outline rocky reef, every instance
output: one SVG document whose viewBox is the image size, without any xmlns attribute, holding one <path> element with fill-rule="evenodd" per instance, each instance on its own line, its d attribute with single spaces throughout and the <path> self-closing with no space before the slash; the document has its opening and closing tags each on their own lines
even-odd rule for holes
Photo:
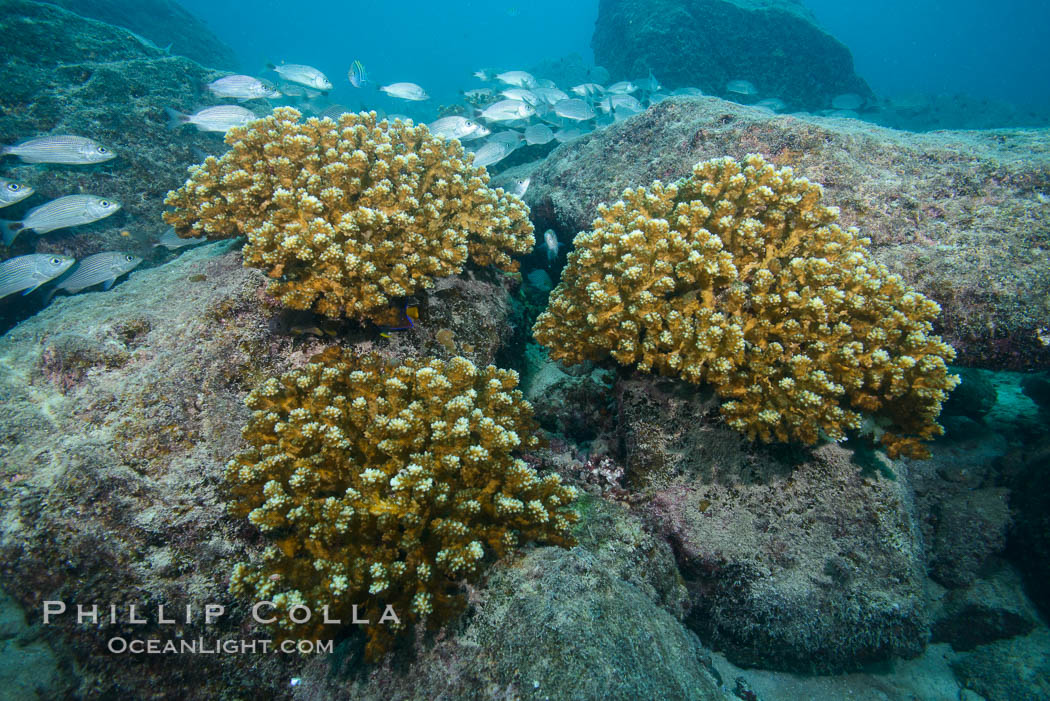
<svg viewBox="0 0 1050 701">
<path fill-rule="evenodd" d="M 307 678 L 312 661 L 295 655 L 197 655 L 191 665 L 180 655 L 145 655 L 129 666 L 125 657 L 107 652 L 107 642 L 115 637 L 235 640 L 250 634 L 249 608 L 227 592 L 235 563 L 252 560 L 260 547 L 248 521 L 230 516 L 223 482 L 225 461 L 243 447 L 240 431 L 252 414 L 243 402 L 251 386 L 267 377 L 301 368 L 329 343 L 327 335 L 274 333 L 272 322 L 280 307 L 264 294 L 265 276 L 242 266 L 240 253 L 225 242 L 190 250 L 168 265 L 135 272 L 118 290 L 61 299 L 0 338 L 0 392 L 7 408 L 0 420 L 0 548 L 4 589 L 24 611 L 32 632 L 17 633 L 53 673 L 52 689 L 74 688 L 79 696 L 135 695 L 148 688 L 161 697 L 210 698 L 233 694 L 281 697 L 291 677 Z M 501 282 L 470 277 L 442 287 L 420 302 L 420 322 L 411 334 L 391 334 L 391 338 L 351 332 L 343 341 L 359 353 L 377 352 L 393 363 L 406 356 L 466 354 L 474 364 L 488 364 L 507 337 L 486 330 L 508 328 L 508 292 Z M 492 571 L 507 584 L 487 595 L 487 615 L 503 621 L 509 596 L 523 609 L 543 610 L 550 621 L 565 616 L 581 621 L 584 598 L 550 597 L 541 587 L 523 588 L 528 577 L 548 576 L 546 567 L 523 568 L 512 561 Z M 487 624 L 490 657 L 471 672 L 480 685 L 532 687 L 534 678 L 554 695 L 575 677 L 555 664 L 524 678 L 518 639 Z M 692 670 L 667 684 L 696 684 L 714 694 L 715 684 L 698 661 L 698 643 L 681 629 L 670 639 L 658 630 L 680 626 L 669 614 L 660 612 L 653 586 L 648 594 L 633 594 L 632 616 L 660 615 L 651 636 L 664 642 L 666 655 L 689 657 Z M 200 611 L 205 602 L 226 606 L 226 614 L 218 623 L 158 624 L 152 612 L 147 625 L 128 625 L 127 604 L 155 612 L 157 604 Z M 42 624 L 43 601 L 117 604 L 123 613 L 117 625 L 77 625 L 73 615 Z M 631 586 L 603 570 L 604 587 L 593 596 L 612 607 Z M 644 655 L 636 668 L 617 671 L 635 684 L 652 684 Z M 309 683 L 333 689 L 334 699 L 347 678 L 328 680 L 324 662 Z M 595 655 L 628 634 L 629 625 L 595 648 Z M 446 330 L 456 354 L 434 338 Z M 543 621 L 519 620 L 524 635 Z M 468 596 L 470 611 L 458 630 L 480 606 Z M 443 660 L 448 648 L 422 653 Z M 459 656 L 476 647 L 456 641 Z M 560 559 L 541 548 L 531 557 Z M 550 641 L 553 650 L 569 641 L 557 636 Z M 367 693 L 382 699 L 381 685 Z M 552 653 L 548 664 L 567 657 Z M 585 551 L 572 558 L 590 562 Z M 576 587 L 565 574 L 563 587 Z"/>
<path fill-rule="evenodd" d="M 153 262 L 158 258 L 152 244 L 166 227 L 159 215 L 165 195 L 184 181 L 186 168 L 206 154 L 225 150 L 220 138 L 191 129 L 169 130 L 163 108 L 187 109 L 199 104 L 212 104 L 215 99 L 201 94 L 201 85 L 220 74 L 193 61 L 143 44 L 124 29 L 74 14 L 55 5 L 24 0 L 5 0 L 0 18 L 0 31 L 19 40 L 8 42 L 0 59 L 6 78 L 0 86 L 0 143 L 7 144 L 50 133 L 70 133 L 89 137 L 115 151 L 117 158 L 98 165 L 56 166 L 23 163 L 10 156 L 4 158 L 4 175 L 29 184 L 37 191 L 34 196 L 2 211 L 4 219 L 18 219 L 29 209 L 59 196 L 82 193 L 117 199 L 123 206 L 117 214 L 92 224 L 43 235 L 24 234 L 2 252 L 3 258 L 34 252 L 54 252 L 80 257 L 107 250 L 122 250 Z M 35 295 L 16 304 L 10 298 L 0 315 L 4 328 L 40 307 L 44 295 Z"/>
<path fill-rule="evenodd" d="M 173 0 L 48 0 L 51 4 L 58 5 L 77 14 L 131 30 L 155 46 L 169 53 L 187 57 L 204 66 L 226 70 L 236 70 L 238 63 L 233 50 L 216 37 L 204 23 Z"/>
<path fill-rule="evenodd" d="M 957 351 L 959 364 L 993 368 L 1037 368 L 1050 366 L 1050 346 L 1043 340 L 1050 325 L 1050 223 L 1050 133 L 1046 130 L 1011 130 L 917 134 L 889 130 L 855 120 L 783 116 L 713 98 L 671 98 L 630 119 L 557 149 L 535 173 L 526 197 L 538 231 L 553 227 L 565 244 L 590 227 L 601 202 L 617 202 L 623 190 L 687 176 L 698 161 L 729 155 L 737 159 L 754 152 L 823 186 L 827 199 L 840 209 L 839 223 L 860 228 L 871 241 L 872 257 L 943 308 L 936 329 Z"/>
<path fill-rule="evenodd" d="M 382 136 L 370 115 L 347 117 L 339 134 L 283 113 L 262 122 L 300 161 L 284 163 L 264 138 L 250 158 L 206 159 L 169 214 L 186 233 L 232 237 L 154 259 L 115 289 L 60 299 L 28 319 L 32 304 L 13 304 L 0 348 L 0 693 L 22 698 L 615 699 L 973 698 L 1004 699 L 1046 697 L 1046 414 L 1050 393 L 1045 376 L 969 368 L 938 419 L 947 435 L 928 432 L 930 459 L 894 458 L 855 436 L 853 417 L 756 442 L 727 423 L 717 385 L 656 348 L 655 331 L 631 337 L 649 356 L 617 348 L 622 325 L 589 338 L 590 317 L 621 314 L 612 298 L 661 290 L 634 265 L 654 250 L 647 274 L 668 272 L 662 254 L 699 220 L 729 243 L 688 252 L 674 266 L 695 278 L 739 265 L 735 281 L 669 296 L 667 311 L 638 314 L 637 325 L 739 305 L 745 282 L 756 299 L 774 269 L 799 299 L 839 299 L 820 260 L 861 263 L 926 322 L 940 302 L 938 328 L 972 366 L 1046 367 L 1048 141 L 1045 130 L 909 135 L 848 120 L 788 117 L 708 98 L 672 99 L 491 181 L 458 167 L 442 178 L 474 194 L 444 210 L 434 200 L 416 208 L 408 194 L 428 176 L 390 143 L 421 145 L 430 166 L 462 155 L 404 127 L 369 161 L 366 139 L 342 151 L 315 148 L 319 141 Z M 59 193 L 98 191 L 125 202 L 120 217 L 67 233 L 20 239 L 7 256 L 39 249 L 81 255 L 110 247 L 144 252 L 160 229 L 164 194 L 186 182 L 186 166 L 225 149 L 217 136 L 165 128 L 161 108 L 193 106 L 212 71 L 104 24 L 45 3 L 5 0 L 2 27 L 25 37 L 6 54 L 0 132 L 5 142 L 49 131 L 81 132 L 117 149 L 120 158 L 101 166 L 48 167 L 5 161 L 5 169 L 43 194 L 4 212 L 9 219 Z M 133 639 L 220 644 L 271 638 L 275 630 L 252 619 L 253 600 L 274 594 L 289 620 L 295 603 L 367 604 L 386 591 L 414 626 L 392 641 L 349 626 L 331 632 L 332 650 L 313 654 L 114 654 L 109 645 Z M 282 265 L 307 278 L 328 251 L 328 226 L 345 221 L 340 247 L 360 247 L 373 216 L 396 246 L 369 252 L 395 319 L 290 308 L 273 284 Z M 573 295 L 572 328 L 553 335 L 563 349 L 590 343 L 601 353 L 547 352 L 528 338 L 556 277 L 565 290 L 587 259 L 604 262 Z M 443 248 L 434 230 L 454 228 L 447 236 L 476 264 L 434 268 L 418 286 L 406 269 L 378 275 L 379 266 Z M 340 199 L 327 157 L 372 168 L 385 208 Z M 568 269 L 526 252 L 533 224 L 579 242 Z M 781 18 L 785 33 L 809 21 L 793 2 L 689 3 Z M 242 195 L 238 172 L 262 162 L 249 179 L 266 194 L 225 218 L 214 215 Z M 495 188 L 531 173 L 530 212 Z M 743 410 L 743 428 L 783 398 L 758 391 Z M 771 364 L 740 355 L 738 371 L 754 386 Z M 76 621 L 76 605 L 102 607 L 99 623 Z M 342 248 L 325 288 L 354 265 Z M 748 336 L 755 348 L 792 342 L 779 328 L 777 340 Z M 278 261 L 277 247 L 290 239 L 301 256 Z M 68 610 L 44 621 L 45 601 L 62 601 Z M 266 232 L 254 254 L 238 236 Z M 327 196 L 339 216 L 313 218 Z M 773 313 L 743 322 L 773 330 Z M 206 604 L 224 607 L 217 621 L 203 619 Z M 804 256 L 805 279 L 785 274 Z M 303 630 L 278 623 L 276 638 Z M 570 60 L 558 70 L 587 78 Z M 245 268 L 253 254 L 274 264 Z M 130 623 L 132 604 L 147 623 Z M 604 2 L 606 14 L 631 3 Z"/>
<path fill-rule="evenodd" d="M 796 0 L 601 0 L 592 43 L 597 63 L 607 68 L 614 80 L 645 78 L 651 72 L 669 88 L 698 87 L 707 94 L 726 95 L 729 81 L 748 80 L 762 97 L 777 97 L 795 109 L 824 109 L 830 107 L 834 96 L 850 93 L 866 98 L 873 97 L 870 87 L 855 73 L 850 50 L 819 27 L 810 12 Z"/>
</svg>

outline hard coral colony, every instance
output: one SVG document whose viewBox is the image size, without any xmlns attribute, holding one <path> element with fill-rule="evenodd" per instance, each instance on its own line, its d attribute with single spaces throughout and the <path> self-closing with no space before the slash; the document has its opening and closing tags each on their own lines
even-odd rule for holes
<svg viewBox="0 0 1050 701">
<path fill-rule="evenodd" d="M 277 108 L 272 116 L 230 130 L 225 139 L 232 148 L 220 158 L 210 157 L 190 170 L 191 178 L 165 201 L 175 209 L 164 214 L 181 236 L 230 237 L 244 235 L 249 240 L 243 251 L 245 265 L 263 268 L 273 280 L 268 290 L 286 306 L 336 317 L 376 320 L 387 316 L 393 300 L 432 286 L 434 278 L 460 273 L 468 262 L 514 271 L 518 265 L 511 255 L 529 253 L 535 242 L 526 207 L 516 196 L 488 187 L 488 174 L 474 166 L 458 141 L 435 138 L 426 127 L 379 120 L 375 113 L 344 114 L 336 120 L 312 118 L 300 123 L 300 113 L 290 108 Z"/>
<path fill-rule="evenodd" d="M 247 397 L 254 416 L 243 433 L 251 446 L 227 463 L 226 478 L 233 498 L 232 513 L 246 517 L 271 539 L 260 563 L 237 565 L 230 589 L 253 600 L 270 600 L 285 614 L 296 604 L 317 610 L 327 604 L 334 618 L 349 621 L 353 604 L 360 604 L 361 616 L 369 619 L 367 654 L 372 660 L 387 650 L 404 621 L 442 621 L 459 610 L 456 581 L 476 579 L 486 554 L 500 555 L 530 539 L 571 546 L 569 529 L 579 516 L 567 507 L 577 494 L 556 475 L 541 477 L 513 452 L 538 445 L 531 407 L 516 388 L 518 374 L 490 366 L 480 369 L 462 356 L 447 361 L 410 359 L 392 368 L 380 356 L 358 356 L 332 347 L 303 368 L 265 382 Z M 335 633 L 320 625 L 297 626 L 283 617 L 284 633 L 317 637 Z M 402 624 L 376 625 L 386 604 L 393 607 Z"/>
<path fill-rule="evenodd" d="M 863 411 L 874 415 L 889 455 L 927 456 L 921 441 L 943 433 L 936 420 L 943 402 L 959 380 L 946 369 L 955 351 L 931 331 L 939 306 L 872 261 L 866 247 L 871 241 L 837 225 L 838 210 L 821 205 L 822 187 L 795 176 L 790 168 L 776 169 L 756 154 L 739 162 L 729 157 L 698 163 L 691 176 L 673 184 L 626 190 L 621 201 L 600 208 L 592 230 L 578 234 L 560 283 L 533 329 L 538 341 L 551 349 L 551 357 L 571 363 L 611 356 L 620 363 L 683 378 L 693 383 L 710 382 L 725 401 L 721 408 L 728 424 L 755 440 L 816 442 L 821 436 L 841 441 L 847 429 L 861 429 Z"/>
</svg>

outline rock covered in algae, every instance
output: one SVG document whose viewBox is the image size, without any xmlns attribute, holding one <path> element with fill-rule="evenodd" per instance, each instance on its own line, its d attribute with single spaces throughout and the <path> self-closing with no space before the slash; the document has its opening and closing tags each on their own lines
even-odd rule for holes
<svg viewBox="0 0 1050 701">
<path fill-rule="evenodd" d="M 313 311 L 329 316 L 376 320 L 388 317 L 391 301 L 433 286 L 433 279 L 460 273 L 468 262 L 481 266 L 492 264 L 508 272 L 518 269 L 512 256 L 530 252 L 535 241 L 525 206 L 517 197 L 489 187 L 486 170 L 475 167 L 458 141 L 435 138 L 426 127 L 379 120 L 375 113 L 343 114 L 336 120 L 311 118 L 302 123 L 296 109 L 279 108 L 269 117 L 230 131 L 225 138 L 231 149 L 219 159 L 211 158 L 191 170 L 190 180 L 166 199 L 175 210 L 164 214 L 181 236 L 219 238 L 246 235 L 245 265 L 263 268 L 272 279 L 269 291 L 288 307 Z"/>
<path fill-rule="evenodd" d="M 356 606 L 369 621 L 367 654 L 374 659 L 387 649 L 394 631 L 421 619 L 444 620 L 461 608 L 453 583 L 477 578 L 486 554 L 503 555 L 521 543 L 537 539 L 567 545 L 573 542 L 568 530 L 578 515 L 567 506 L 577 494 L 556 475 L 540 476 L 513 452 L 539 445 L 530 405 L 522 399 L 516 373 L 491 366 L 480 368 L 458 355 L 447 361 L 410 359 L 392 367 L 376 355 L 360 357 L 331 348 L 301 369 L 264 381 L 246 400 L 254 415 L 244 433 L 251 446 L 229 462 L 226 477 L 232 496 L 231 513 L 247 518 L 272 540 L 259 563 L 238 565 L 231 579 L 231 590 L 252 600 L 273 600 L 286 632 L 313 637 L 335 634 L 330 626 L 293 624 L 294 607 L 329 608 L 332 617 L 349 622 Z M 379 623 L 387 606 L 392 606 L 401 623 L 387 627 Z"/>
<path fill-rule="evenodd" d="M 729 425 L 753 439 L 813 444 L 822 436 L 841 441 L 849 429 L 860 429 L 865 412 L 879 417 L 882 440 L 892 454 L 926 455 L 917 439 L 929 439 L 943 432 L 936 420 L 942 403 L 958 380 L 946 370 L 955 352 L 931 331 L 939 306 L 872 261 L 858 231 L 837 226 L 837 210 L 821 204 L 822 189 L 787 168 L 778 169 L 753 153 L 740 162 L 728 157 L 697 163 L 691 177 L 666 186 L 657 180 L 650 187 L 624 191 L 622 200 L 600 208 L 591 230 L 577 235 L 560 283 L 534 327 L 537 340 L 551 349 L 551 357 L 571 363 L 612 357 L 621 364 L 681 378 L 694 383 L 712 383 L 724 401 L 721 410 Z"/>
<path fill-rule="evenodd" d="M 1050 343 L 1045 342 L 1050 324 L 1050 237 L 1050 129 L 939 132 L 923 134 L 895 131 L 852 119 L 828 119 L 805 115 L 775 116 L 765 111 L 711 98 L 676 98 L 666 99 L 642 113 L 558 149 L 535 173 L 525 197 L 538 230 L 554 229 L 566 245 L 595 218 L 598 203 L 615 201 L 624 189 L 687 176 L 698 161 L 729 155 L 738 158 L 757 151 L 777 166 L 789 166 L 824 187 L 828 200 L 840 208 L 840 223 L 859 227 L 872 241 L 871 256 L 942 307 L 936 329 L 959 353 L 959 364 L 995 368 L 1050 368 Z"/>
</svg>

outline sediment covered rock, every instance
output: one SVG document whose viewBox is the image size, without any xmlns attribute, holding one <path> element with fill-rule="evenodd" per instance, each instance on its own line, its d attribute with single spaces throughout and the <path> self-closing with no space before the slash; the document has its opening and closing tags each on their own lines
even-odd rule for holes
<svg viewBox="0 0 1050 701">
<path fill-rule="evenodd" d="M 131 30 L 153 44 L 174 54 L 187 57 L 205 66 L 226 70 L 236 70 L 238 62 L 232 49 L 215 36 L 204 22 L 191 14 L 173 0 L 47 0 L 52 4 L 59 5 L 77 14 Z"/>
<path fill-rule="evenodd" d="M 532 209 L 537 231 L 554 228 L 563 243 L 570 243 L 575 233 L 589 228 L 600 202 L 615 202 L 625 188 L 647 185 L 657 179 L 669 182 L 688 175 L 698 161 L 729 155 L 737 159 L 753 151 L 824 186 L 826 204 L 841 208 L 840 223 L 857 226 L 872 239 L 873 257 L 942 306 L 937 331 L 957 349 L 959 364 L 998 368 L 1050 367 L 1050 346 L 1043 343 L 1050 321 L 1050 206 L 1050 130 L 1011 130 L 917 134 L 894 131 L 855 120 L 783 116 L 713 98 L 671 98 L 642 113 L 556 150 L 535 173 L 525 199 Z"/>
<path fill-rule="evenodd" d="M 711 397 L 676 382 L 638 378 L 621 381 L 617 387 L 627 478 L 632 487 L 643 487 L 650 500 L 647 508 L 652 528 L 669 538 L 692 598 L 687 621 L 706 644 L 725 654 L 734 664 L 804 672 L 829 673 L 858 668 L 868 662 L 921 654 L 929 631 L 924 596 L 924 554 L 905 465 L 830 443 L 814 449 L 785 446 L 752 447 L 735 431 L 719 424 Z"/>
</svg>

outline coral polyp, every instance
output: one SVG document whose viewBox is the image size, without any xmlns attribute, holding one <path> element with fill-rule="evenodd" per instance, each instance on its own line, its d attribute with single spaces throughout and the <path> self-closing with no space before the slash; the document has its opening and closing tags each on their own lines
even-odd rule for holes
<svg viewBox="0 0 1050 701">
<path fill-rule="evenodd" d="M 591 230 L 578 234 L 561 281 L 533 330 L 538 341 L 551 349 L 551 357 L 571 363 L 608 358 L 696 383 L 711 383 L 724 400 L 721 410 L 728 424 L 755 440 L 814 443 L 822 436 L 841 441 L 849 429 L 860 429 L 865 413 L 875 417 L 889 454 L 926 455 L 921 442 L 943 433 L 936 421 L 943 401 L 959 379 L 947 371 L 955 351 L 932 332 L 939 306 L 873 261 L 866 248 L 871 241 L 837 225 L 838 210 L 821 204 L 822 188 L 785 168 L 777 169 L 756 154 L 739 162 L 729 157 L 698 163 L 689 179 L 625 191 L 622 200 L 600 208 Z"/>
<path fill-rule="evenodd" d="M 248 395 L 247 404 L 255 412 L 244 434 L 250 446 L 227 463 L 226 476 L 234 516 L 247 517 L 270 541 L 260 561 L 236 566 L 230 590 L 249 599 L 273 601 L 279 616 L 279 634 L 323 639 L 338 631 L 317 621 L 297 626 L 287 615 L 295 606 L 328 607 L 330 617 L 349 622 L 356 608 L 358 618 L 369 618 L 367 654 L 373 660 L 389 648 L 397 633 L 417 621 L 441 622 L 461 609 L 456 582 L 477 579 L 485 563 L 532 539 L 571 546 L 570 528 L 578 516 L 569 506 L 577 492 L 554 475 L 542 476 L 514 453 L 539 445 L 531 408 L 516 388 L 518 374 L 491 366 L 479 368 L 466 358 L 410 360 L 394 367 L 375 355 L 359 356 L 332 348 L 301 369 L 268 380 Z M 401 623 L 378 623 L 389 605 Z"/>
<path fill-rule="evenodd" d="M 458 141 L 436 138 L 426 127 L 378 119 L 376 113 L 344 114 L 336 120 L 311 118 L 301 122 L 299 111 L 280 107 L 270 116 L 230 130 L 225 138 L 231 149 L 220 158 L 210 157 L 190 170 L 191 178 L 165 200 L 173 209 L 163 215 L 182 237 L 248 237 L 243 252 L 245 266 L 262 268 L 272 280 L 268 290 L 286 306 L 331 316 L 374 320 L 388 312 L 392 301 L 430 287 L 434 279 L 460 273 L 468 263 L 514 271 L 519 264 L 512 257 L 530 252 L 535 238 L 525 205 L 515 196 L 489 187 L 486 170 L 474 166 Z"/>
</svg>

